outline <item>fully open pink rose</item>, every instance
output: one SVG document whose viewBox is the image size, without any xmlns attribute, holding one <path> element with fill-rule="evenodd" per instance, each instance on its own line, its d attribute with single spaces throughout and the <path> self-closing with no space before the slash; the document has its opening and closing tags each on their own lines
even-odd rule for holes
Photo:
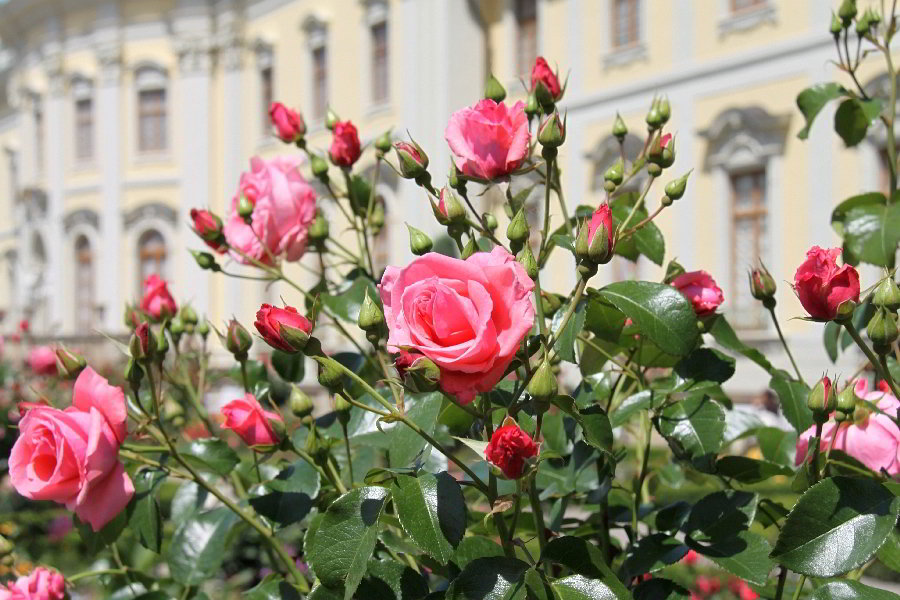
<svg viewBox="0 0 900 600">
<path fill-rule="evenodd" d="M 15 582 L 8 583 L 6 587 L 0 588 L 0 600 L 63 600 L 65 596 L 65 582 L 63 577 L 59 572 L 42 567 L 38 567 L 28 575 L 19 577 Z"/>
<path fill-rule="evenodd" d="M 34 347 L 29 353 L 26 358 L 29 367 L 36 375 L 53 375 L 57 374 L 56 357 L 54 350 L 48 345 Z"/>
<path fill-rule="evenodd" d="M 19 436 L 11 452 L 9 460 L 10 481 L 19 494 L 34 500 L 51 500 L 64 504 L 97 532 L 127 505 L 134 492 L 133 485 L 118 457 L 118 450 L 126 434 L 126 408 L 122 389 L 111 385 L 88 366 L 79 376 L 74 385 L 72 406 L 63 410 L 41 405 L 31 405 L 19 424 Z"/>
<path fill-rule="evenodd" d="M 672 285 L 677 289 L 691 302 L 695 312 L 699 316 L 706 316 L 714 313 L 716 309 L 724 300 L 723 293 L 714 280 L 706 271 L 700 270 L 681 274 L 673 280 Z"/>
<path fill-rule="evenodd" d="M 825 423 L 822 430 L 821 446 L 823 453 L 832 446 L 852 456 L 874 471 L 879 472 L 883 469 L 892 476 L 900 474 L 900 432 L 891 417 L 897 414 L 900 403 L 896 397 L 882 390 L 869 391 L 868 381 L 860 378 L 855 385 L 855 392 L 858 398 L 875 404 L 884 414 L 873 411 L 864 416 L 854 415 L 854 421 L 846 421 L 839 424 L 833 419 Z M 810 439 L 815 436 L 815 425 L 799 435 L 796 446 L 796 464 L 801 464 L 808 455 Z"/>
<path fill-rule="evenodd" d="M 837 259 L 842 252 L 840 248 L 823 249 L 814 245 L 807 253 L 807 259 L 798 268 L 795 274 L 794 289 L 801 303 L 812 318 L 824 320 L 834 319 L 841 304 L 849 300 L 858 302 L 860 291 L 859 276 L 855 268 L 849 265 L 838 267 Z"/>
<path fill-rule="evenodd" d="M 528 121 L 521 100 L 511 107 L 488 99 L 483 99 L 474 106 L 454 112 L 445 130 L 445 137 L 453 154 L 456 166 L 463 174 L 483 179 L 492 179 L 508 174 L 520 166 L 528 154 L 530 137 L 528 129 Z"/>
<path fill-rule="evenodd" d="M 140 302 L 140 309 L 154 319 L 163 319 L 175 315 L 177 311 L 177 306 L 175 301 L 168 289 L 167 282 L 155 274 L 151 274 L 145 280 L 143 286 L 143 296 Z"/>
<path fill-rule="evenodd" d="M 431 359 L 441 370 L 440 386 L 464 403 L 471 402 L 477 393 L 490 390 L 502 377 L 524 337 L 534 324 L 534 310 L 531 293 L 534 285 L 522 266 L 504 249 L 497 247 L 490 253 L 476 253 L 465 261 L 433 253 L 422 256 L 403 268 L 387 267 L 380 285 L 380 293 L 389 330 L 388 348 L 393 352 L 415 351 Z"/>
<path fill-rule="evenodd" d="M 248 393 L 242 398 L 233 400 L 222 407 L 221 411 L 225 419 L 223 428 L 232 430 L 239 435 L 244 442 L 250 446 L 272 446 L 279 443 L 279 436 L 271 422 L 284 422 L 279 414 L 264 410 L 253 394 Z"/>
<path fill-rule="evenodd" d="M 298 260 L 306 250 L 308 238 L 308 229 L 315 217 L 316 194 L 313 188 L 307 183 L 298 170 L 300 157 L 283 156 L 267 160 L 255 156 L 251 161 L 251 171 L 241 175 L 238 193 L 233 197 L 231 214 L 224 227 L 224 234 L 229 245 L 238 250 L 231 253 L 235 260 L 249 264 L 250 260 L 241 253 L 261 262 L 270 263 L 269 254 L 292 261 Z M 255 206 L 249 226 L 236 212 L 241 194 Z"/>
</svg>

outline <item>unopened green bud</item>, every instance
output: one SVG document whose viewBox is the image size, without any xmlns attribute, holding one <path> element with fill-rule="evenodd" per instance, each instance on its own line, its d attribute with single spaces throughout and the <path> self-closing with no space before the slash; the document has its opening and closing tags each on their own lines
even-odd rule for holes
<svg viewBox="0 0 900 600">
<path fill-rule="evenodd" d="M 621 158 L 619 158 L 604 172 L 604 180 L 612 183 L 616 186 L 620 185 L 624 178 L 624 164 Z"/>
<path fill-rule="evenodd" d="M 540 115 L 541 109 L 535 93 L 531 91 L 527 97 L 524 109 L 524 111 L 529 119 Z"/>
<path fill-rule="evenodd" d="M 523 205 L 518 211 L 513 218 L 507 228 L 507 237 L 513 245 L 520 247 L 527 241 L 530 233 L 528 223 L 525 214 L 525 209 Z"/>
<path fill-rule="evenodd" d="M 761 261 L 759 266 L 751 270 L 748 275 L 750 288 L 752 296 L 758 300 L 762 301 L 766 308 L 773 308 L 775 305 L 775 294 L 777 290 L 776 283 L 771 274 Z"/>
<path fill-rule="evenodd" d="M 671 113 L 671 107 L 667 96 L 664 96 L 660 101 L 658 107 L 659 114 L 661 119 L 661 123 L 664 124 L 670 119 Z"/>
<path fill-rule="evenodd" d="M 182 322 L 186 325 L 192 326 L 198 324 L 198 316 L 195 310 L 189 305 L 184 305 L 181 309 L 179 314 Z"/>
<path fill-rule="evenodd" d="M 840 413 L 847 415 L 853 413 L 860 399 L 856 395 L 854 385 L 847 385 L 838 395 L 836 401 L 836 410 Z"/>
<path fill-rule="evenodd" d="M 402 176 L 407 179 L 415 179 L 426 173 L 429 162 L 428 156 L 425 152 L 412 138 L 410 142 L 398 141 L 393 146 L 398 159 L 399 168 Z"/>
<path fill-rule="evenodd" d="M 528 384 L 526 391 L 536 400 L 544 405 L 544 410 L 546 410 L 546 404 L 551 398 L 555 397 L 558 391 L 558 384 L 556 375 L 554 374 L 549 360 L 545 358 L 538 367 Z"/>
<path fill-rule="evenodd" d="M 461 253 L 460 257 L 463 261 L 467 259 L 473 255 L 478 251 L 478 247 L 473 237 L 470 237 L 464 246 Z"/>
<path fill-rule="evenodd" d="M 253 212 L 254 208 L 254 203 L 250 201 L 247 197 L 242 194 L 239 199 L 237 207 L 237 212 L 240 217 L 246 221 L 249 221 L 252 217 Z"/>
<path fill-rule="evenodd" d="M 675 141 L 673 140 L 663 148 L 662 148 L 658 162 L 659 166 L 663 168 L 668 168 L 674 164 L 675 160 Z"/>
<path fill-rule="evenodd" d="M 807 399 L 807 406 L 813 413 L 815 421 L 824 423 L 828 419 L 828 415 L 834 410 L 836 403 L 830 379 L 825 375 L 811 391 Z"/>
<path fill-rule="evenodd" d="M 647 167 L 647 173 L 652 177 L 658 177 L 662 172 L 662 167 L 658 164 L 652 163 L 648 163 L 646 169 Z"/>
<path fill-rule="evenodd" d="M 685 268 L 681 264 L 674 260 L 671 260 L 666 267 L 666 271 L 663 282 L 669 284 L 673 281 L 679 276 L 685 273 Z"/>
<path fill-rule="evenodd" d="M 318 364 L 318 382 L 332 393 L 335 393 L 341 389 L 343 381 L 343 372 L 339 364 L 332 358 L 324 356 L 311 356 Z"/>
<path fill-rule="evenodd" d="M 15 545 L 9 540 L 5 536 L 0 536 L 0 557 L 6 557 L 10 555 L 15 549 Z"/>
<path fill-rule="evenodd" d="M 484 98 L 492 100 L 499 103 L 503 101 L 506 97 L 506 90 L 493 74 L 490 75 L 485 85 L 484 92 Z"/>
<path fill-rule="evenodd" d="M 450 169 L 448 175 L 448 185 L 459 192 L 460 188 L 465 189 L 465 181 L 461 176 L 455 163 L 451 158 L 450 165 Z"/>
<path fill-rule="evenodd" d="M 517 261 L 521 264 L 525 271 L 532 280 L 537 278 L 539 270 L 537 262 L 529 244 L 525 244 L 521 251 L 517 254 Z"/>
<path fill-rule="evenodd" d="M 252 338 L 249 332 L 236 319 L 232 319 L 228 324 L 227 330 L 225 335 L 224 344 L 227 350 L 232 353 L 237 360 L 246 360 L 249 350 L 252 345 Z"/>
<path fill-rule="evenodd" d="M 208 320 L 204 319 L 198 323 L 195 330 L 202 338 L 206 338 L 210 331 Z"/>
<path fill-rule="evenodd" d="M 377 198 L 368 217 L 368 224 L 372 231 L 376 236 L 381 230 L 385 223 L 385 211 L 384 202 Z"/>
<path fill-rule="evenodd" d="M 55 349 L 57 370 L 60 377 L 70 379 L 75 378 L 87 365 L 86 361 L 84 357 L 67 349 L 64 345 L 61 344 Z"/>
<path fill-rule="evenodd" d="M 590 240 L 588 252 L 588 257 L 590 261 L 596 264 L 606 264 L 611 260 L 614 254 L 614 248 L 610 241 L 610 233 L 607 229 L 605 223 L 600 223 L 595 230 Z"/>
<path fill-rule="evenodd" d="M 666 196 L 673 200 L 677 200 L 683 197 L 686 190 L 686 186 L 692 171 L 690 171 L 678 178 L 669 182 L 664 189 Z"/>
<path fill-rule="evenodd" d="M 367 288 L 360 310 L 357 321 L 359 327 L 366 332 L 371 332 L 379 330 L 385 323 L 384 315 L 382 310 L 370 295 Z"/>
<path fill-rule="evenodd" d="M 312 154 L 310 158 L 310 167 L 314 176 L 320 180 L 327 181 L 328 177 L 328 171 L 329 167 L 327 161 L 317 154 Z"/>
<path fill-rule="evenodd" d="M 144 374 L 142 367 L 132 358 L 129 358 L 123 373 L 125 380 L 129 382 L 133 388 L 137 388 Z"/>
<path fill-rule="evenodd" d="M 848 27 L 857 14 L 856 0 L 843 0 L 838 10 L 838 16 L 842 21 L 844 27 Z"/>
<path fill-rule="evenodd" d="M 646 116 L 645 120 L 650 130 L 654 131 L 660 128 L 664 122 L 660 109 L 660 102 L 658 98 L 654 98 L 652 102 L 651 107 Z"/>
<path fill-rule="evenodd" d="M 316 215 L 308 230 L 308 236 L 310 241 L 314 244 L 320 244 L 329 237 L 329 223 L 320 209 L 316 209 Z"/>
<path fill-rule="evenodd" d="M 896 312 L 900 307 L 900 289 L 892 276 L 887 276 L 876 288 L 873 298 L 873 304 L 877 307 L 884 308 L 892 312 Z"/>
<path fill-rule="evenodd" d="M 185 325 L 183 321 L 179 317 L 175 317 L 169 322 L 168 327 L 170 333 L 174 336 L 178 337 L 185 333 Z"/>
<path fill-rule="evenodd" d="M 204 270 L 210 270 L 217 273 L 221 269 L 215 258 L 211 253 L 203 251 L 189 250 L 199 267 Z"/>
<path fill-rule="evenodd" d="M 833 321 L 842 322 L 852 318 L 852 317 L 857 306 L 857 303 L 851 299 L 843 301 L 838 307 Z"/>
<path fill-rule="evenodd" d="M 869 13 L 868 20 L 871 27 L 875 27 L 881 23 L 881 16 L 879 12 L 870 7 L 867 11 Z"/>
<path fill-rule="evenodd" d="M 575 253 L 577 258 L 584 260 L 588 260 L 590 246 L 589 242 L 590 236 L 590 231 L 589 227 L 590 223 L 590 219 L 585 219 L 578 231 L 575 244 Z"/>
<path fill-rule="evenodd" d="M 383 154 L 388 153 L 391 149 L 393 144 L 390 130 L 387 130 L 376 139 L 375 144 L 376 149 Z"/>
<path fill-rule="evenodd" d="M 542 309 L 545 317 L 550 318 L 558 311 L 562 304 L 562 299 L 558 294 L 542 291 L 541 296 Z"/>
<path fill-rule="evenodd" d="M 544 113 L 548 114 L 554 110 L 555 100 L 552 93 L 543 81 L 538 81 L 534 87 L 533 93 L 538 103 L 541 107 Z"/>
<path fill-rule="evenodd" d="M 498 226 L 497 218 L 491 213 L 487 212 L 482 215 L 482 221 L 484 225 L 487 230 L 492 232 L 496 230 Z"/>
<path fill-rule="evenodd" d="M 619 113 L 617 112 L 612 131 L 613 136 L 615 136 L 620 142 L 624 141 L 625 136 L 628 134 L 628 129 L 624 121 Z"/>
<path fill-rule="evenodd" d="M 433 246 L 433 243 L 430 237 L 420 230 L 406 223 L 408 229 L 410 249 L 413 254 L 417 256 L 423 255 L 431 251 Z"/>
<path fill-rule="evenodd" d="M 566 138 L 566 125 L 559 115 L 557 110 L 550 114 L 539 127 L 538 138 L 539 143 L 546 148 L 557 148 L 563 144 Z"/>
<path fill-rule="evenodd" d="M 873 316 L 870 320 L 867 327 L 867 334 L 873 344 L 873 349 L 879 354 L 885 354 L 890 352 L 892 343 L 897 340 L 900 335 L 895 317 L 893 313 L 884 308 L 878 308 Z"/>
<path fill-rule="evenodd" d="M 450 223 L 461 223 L 465 221 L 466 217 L 466 210 L 453 191 L 446 187 L 440 191 L 440 202 L 438 209 Z"/>
<path fill-rule="evenodd" d="M 334 110 L 328 105 L 326 112 L 325 119 L 325 125 L 328 130 L 333 130 L 335 126 L 340 120 L 340 118 Z"/>
<path fill-rule="evenodd" d="M 156 351 L 156 341 L 148 323 L 144 322 L 139 325 L 135 330 L 129 342 L 129 350 L 131 358 L 137 361 L 148 361 L 153 358 Z"/>
<path fill-rule="evenodd" d="M 155 357 L 157 361 L 162 362 L 169 348 L 169 344 L 166 332 L 167 327 L 164 326 L 159 328 L 155 335 L 156 340 L 156 352 Z"/>
<path fill-rule="evenodd" d="M 311 398 L 297 385 L 291 385 L 290 402 L 290 410 L 295 416 L 301 419 L 310 415 L 314 409 L 314 404 Z"/>
<path fill-rule="evenodd" d="M 352 405 L 341 395 L 336 395 L 334 399 L 334 407 L 337 418 L 341 424 L 345 426 L 349 422 Z"/>
<path fill-rule="evenodd" d="M 440 369 L 432 360 L 422 356 L 418 356 L 413 359 L 411 363 L 405 366 L 401 366 L 401 358 L 397 360 L 398 370 L 404 380 L 404 384 L 412 390 L 421 393 L 431 391 L 437 388 L 440 377 Z"/>
<path fill-rule="evenodd" d="M 868 9 L 857 19 L 855 28 L 857 35 L 861 37 L 865 36 L 868 32 L 870 26 L 869 13 Z"/>
<path fill-rule="evenodd" d="M 832 35 L 836 38 L 839 37 L 843 27 L 841 20 L 833 11 L 832 14 L 832 18 L 829 30 Z"/>
</svg>

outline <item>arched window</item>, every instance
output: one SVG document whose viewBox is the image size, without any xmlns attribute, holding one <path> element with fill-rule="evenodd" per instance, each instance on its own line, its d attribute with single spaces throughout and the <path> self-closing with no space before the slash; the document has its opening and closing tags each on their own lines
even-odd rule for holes
<svg viewBox="0 0 900 600">
<path fill-rule="evenodd" d="M 319 120 L 325 116 L 329 101 L 328 44 L 328 38 L 327 21 L 315 15 L 310 15 L 304 22 L 303 26 L 307 36 L 307 46 L 309 54 L 311 99 L 311 113 L 314 119 Z"/>
<path fill-rule="evenodd" d="M 165 71 L 161 68 L 150 65 L 141 66 L 136 72 L 135 81 L 137 92 L 137 138 L 138 151 L 142 153 L 155 153 L 164 152 L 168 147 L 167 102 L 167 79 Z"/>
<path fill-rule="evenodd" d="M 90 243 L 86 236 L 82 235 L 77 238 L 75 245 L 74 295 L 75 303 L 75 323 L 78 333 L 84 333 L 89 331 L 93 325 L 95 309 L 94 294 L 94 268 L 93 255 Z"/>
<path fill-rule="evenodd" d="M 148 230 L 141 235 L 138 242 L 138 274 L 139 276 L 138 287 L 140 293 L 144 281 L 149 275 L 154 274 L 164 277 L 165 273 L 167 253 L 166 248 L 165 241 L 162 235 L 156 230 Z"/>
</svg>

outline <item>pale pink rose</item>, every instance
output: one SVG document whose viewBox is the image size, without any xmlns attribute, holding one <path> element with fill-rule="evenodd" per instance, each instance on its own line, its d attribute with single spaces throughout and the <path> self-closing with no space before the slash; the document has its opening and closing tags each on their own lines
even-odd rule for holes
<svg viewBox="0 0 900 600">
<path fill-rule="evenodd" d="M 250 446 L 272 446 L 279 443 L 279 436 L 273 425 L 272 421 L 283 423 L 282 417 L 278 414 L 264 409 L 253 394 L 248 393 L 242 398 L 233 400 L 222 407 L 221 411 L 225 419 L 223 428 L 232 430 L 239 435 L 244 442 Z"/>
<path fill-rule="evenodd" d="M 53 375 L 57 374 L 56 359 L 56 355 L 53 349 L 48 345 L 34 347 L 29 353 L 26 360 L 30 369 L 37 375 Z"/>
<path fill-rule="evenodd" d="M 496 247 L 490 253 L 480 252 L 463 261 L 434 253 L 423 255 L 404 268 L 387 267 L 379 287 L 389 332 L 388 347 L 391 352 L 415 351 L 431 359 L 441 370 L 440 386 L 448 393 L 456 396 L 462 404 L 471 402 L 477 393 L 488 391 L 499 381 L 534 322 L 532 295 L 534 285 L 522 266 L 504 248 Z"/>
<path fill-rule="evenodd" d="M 0 589 L 0 600 L 63 600 L 65 596 L 65 584 L 63 576 L 56 571 L 42 567 L 38 567 L 28 575 L 19 577 L 14 583 L 9 583 L 5 589 Z"/>
<path fill-rule="evenodd" d="M 304 180 L 298 168 L 301 161 L 300 157 L 282 156 L 270 160 L 254 157 L 251 161 L 251 171 L 242 173 L 238 193 L 233 197 L 231 213 L 223 229 L 228 244 L 260 262 L 270 262 L 269 254 L 292 261 L 299 259 L 306 250 L 309 226 L 315 218 L 316 195 L 314 189 Z M 247 198 L 254 206 L 250 226 L 237 214 L 237 206 L 241 195 Z M 250 263 L 241 253 L 232 251 L 232 257 L 241 262 Z"/>
<path fill-rule="evenodd" d="M 706 316 L 714 313 L 716 309 L 724 300 L 722 291 L 711 276 L 706 271 L 700 270 L 681 274 L 673 280 L 672 285 L 677 289 L 691 302 L 695 312 L 699 316 Z"/>
<path fill-rule="evenodd" d="M 839 425 L 833 419 L 823 424 L 821 446 L 823 453 L 832 446 L 855 458 L 874 471 L 879 472 L 883 469 L 892 476 L 900 474 L 900 433 L 892 418 L 900 407 L 900 401 L 891 394 L 881 390 L 870 391 L 867 379 L 859 378 L 855 384 L 855 392 L 857 397 L 872 403 L 887 414 L 883 414 L 873 411 L 859 422 L 845 421 Z M 796 464 L 800 465 L 808 454 L 810 438 L 815 437 L 815 425 L 799 435 L 796 446 Z"/>
<path fill-rule="evenodd" d="M 528 129 L 528 120 L 521 100 L 511 107 L 488 99 L 483 99 L 474 106 L 462 109 L 452 114 L 445 130 L 445 137 L 453 154 L 456 166 L 464 175 L 485 179 L 493 179 L 510 173 L 523 163 L 528 154 L 530 137 Z"/>
<path fill-rule="evenodd" d="M 41 405 L 30 405 L 19 425 L 19 436 L 11 452 L 9 460 L 10 481 L 19 494 L 34 500 L 51 500 L 64 504 L 97 532 L 124 508 L 134 493 L 133 485 L 118 457 L 118 450 L 126 434 L 126 407 L 122 389 L 111 385 L 88 366 L 82 372 L 74 384 L 73 405 L 63 410 Z"/>
</svg>

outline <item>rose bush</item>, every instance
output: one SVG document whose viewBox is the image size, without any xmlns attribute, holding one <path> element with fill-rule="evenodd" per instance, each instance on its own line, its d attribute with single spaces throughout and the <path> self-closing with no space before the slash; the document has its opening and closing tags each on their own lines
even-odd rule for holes
<svg viewBox="0 0 900 600">
<path fill-rule="evenodd" d="M 8 380 L 9 474 L 15 518 L 0 527 L 0 598 L 56 600 L 66 594 L 138 600 L 178 598 L 457 600 L 753 600 L 879 600 L 894 596 L 860 577 L 897 570 L 900 457 L 897 325 L 900 291 L 894 278 L 896 169 L 895 110 L 883 110 L 887 99 L 847 84 L 810 87 L 797 101 L 809 124 L 827 101 L 840 99 L 835 128 L 845 141 L 862 140 L 875 113 L 885 122 L 890 189 L 849 198 L 831 215 L 843 247 L 798 255 L 794 286 L 808 329 L 821 329 L 826 354 L 857 364 L 852 375 L 801 372 L 776 320 L 776 281 L 760 261 L 746 281 L 784 351 L 743 341 L 729 323 L 734 292 L 696 264 L 692 272 L 670 259 L 656 217 L 690 200 L 689 172 L 671 173 L 676 151 L 668 98 L 656 95 L 637 131 L 648 131 L 638 157 L 615 161 L 603 174 L 603 196 L 594 204 L 566 203 L 559 162 L 579 158 L 566 144 L 565 85 L 542 57 L 534 64 L 525 102 L 503 103 L 507 91 L 491 76 L 483 99 L 456 111 L 442 128 L 454 162 L 442 186 L 423 146 L 383 133 L 363 149 L 356 126 L 328 109 L 329 148 L 312 148 L 302 115 L 276 102 L 270 109 L 273 131 L 287 146 L 284 157 L 252 159 L 224 218 L 198 206 L 190 215 L 202 249 L 193 253 L 201 270 L 282 283 L 285 306 L 266 305 L 211 325 L 156 275 L 148 277 L 142 299 L 126 309 L 127 363 L 112 384 L 66 346 L 42 347 L 21 328 L 31 374 L 17 373 Z M 449 243 L 434 243 L 425 232 L 410 226 L 410 258 L 380 269 L 373 252 L 385 223 L 385 210 L 429 210 Z M 831 31 L 838 41 L 854 28 L 871 49 L 888 51 L 896 22 L 844 1 Z M 390 169 L 422 190 L 422 206 L 387 208 L 376 192 L 379 174 Z M 731 399 L 727 383 L 740 367 L 777 403 L 777 416 Z M 652 262 L 660 272 L 646 280 L 616 280 L 611 260 Z M 33 564 L 59 563 L 53 549 L 76 543 L 84 569 L 55 564 L 67 576 Z M 284 265 L 302 260 L 314 278 L 296 282 Z M 534 223 L 525 196 L 542 195 L 543 209 Z M 840 66 L 855 76 L 857 66 L 839 42 Z M 617 116 L 612 133 L 624 146 L 629 124 Z M 313 177 L 337 216 L 318 209 Z M 482 197 L 503 199 L 496 212 Z"/>
</svg>

